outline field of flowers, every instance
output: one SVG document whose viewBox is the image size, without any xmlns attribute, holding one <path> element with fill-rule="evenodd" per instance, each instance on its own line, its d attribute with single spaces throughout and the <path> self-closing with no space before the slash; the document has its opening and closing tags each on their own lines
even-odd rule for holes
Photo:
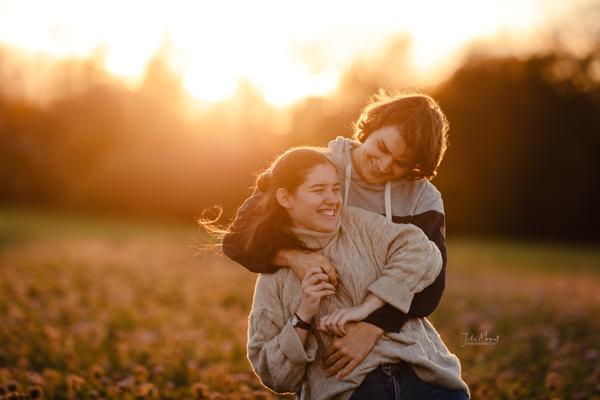
<svg viewBox="0 0 600 400">
<path fill-rule="evenodd" d="M 202 233 L 193 226 L 156 225 L 12 210 L 0 212 L 0 399 L 36 398 L 211 399 L 269 399 L 278 397 L 261 386 L 245 357 L 246 318 L 250 307 L 255 277 L 236 264 L 197 249 L 203 241 Z M 461 359 L 465 381 L 469 384 L 474 399 L 600 399 L 600 249 L 488 241 L 450 240 L 447 288 L 441 305 L 430 318 L 451 351 Z"/>
</svg>

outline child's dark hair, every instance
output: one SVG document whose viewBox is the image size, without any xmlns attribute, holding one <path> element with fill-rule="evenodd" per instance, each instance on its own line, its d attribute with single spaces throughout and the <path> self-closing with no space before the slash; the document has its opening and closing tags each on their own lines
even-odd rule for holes
<svg viewBox="0 0 600 400">
<path fill-rule="evenodd" d="M 418 93 L 391 93 L 382 90 L 372 97 L 361 113 L 360 117 L 353 123 L 354 133 L 353 138 L 363 143 L 371 133 L 381 128 L 389 126 L 395 127 L 401 132 L 410 152 L 415 153 L 415 166 L 406 177 L 413 180 L 420 179 L 430 180 L 436 176 L 438 167 L 442 160 L 448 144 L 448 135 L 449 125 L 446 117 L 434 99 L 424 94 Z"/>
<path fill-rule="evenodd" d="M 325 154 L 326 148 L 302 146 L 289 149 L 275 159 L 267 169 L 258 175 L 255 184 L 255 189 L 263 193 L 257 204 L 246 211 L 252 213 L 243 219 L 247 222 L 245 226 L 235 227 L 236 231 L 244 231 L 249 239 L 244 245 L 245 253 L 251 255 L 260 255 L 262 259 L 266 254 L 269 258 L 282 248 L 294 248 L 305 249 L 305 245 L 287 230 L 290 224 L 287 212 L 277 201 L 276 194 L 277 189 L 282 188 L 293 194 L 296 190 L 305 180 L 307 174 L 313 167 L 323 164 L 335 166 Z M 209 231 L 221 238 L 232 232 L 234 228 L 230 226 L 223 230 L 214 227 L 214 220 L 200 219 L 199 224 Z"/>
</svg>

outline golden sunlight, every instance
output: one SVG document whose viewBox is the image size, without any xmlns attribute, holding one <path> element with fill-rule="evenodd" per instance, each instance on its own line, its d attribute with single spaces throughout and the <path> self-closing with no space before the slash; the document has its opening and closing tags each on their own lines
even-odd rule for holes
<svg viewBox="0 0 600 400">
<path fill-rule="evenodd" d="M 358 57 L 373 56 L 392 35 L 404 34 L 411 38 L 410 61 L 419 78 L 426 84 L 439 79 L 440 66 L 450 65 L 463 46 L 475 39 L 492 37 L 504 32 L 520 34 L 539 28 L 551 1 L 509 1 L 503 2 L 460 0 L 449 2 L 424 1 L 391 3 L 379 0 L 368 3 L 306 1 L 299 5 L 267 0 L 253 2 L 227 1 L 206 3 L 180 0 L 162 4 L 139 1 L 119 2 L 112 0 L 84 6 L 78 2 L 59 0 L 51 3 L 29 0 L 5 0 L 0 3 L 0 43 L 36 52 L 62 57 L 73 55 L 86 56 L 102 49 L 104 68 L 130 84 L 140 84 L 144 73 L 145 64 L 166 41 L 180 59 L 174 72 L 182 75 L 183 85 L 191 95 L 202 101 L 217 102 L 232 96 L 241 80 L 249 81 L 272 105 L 283 106 L 310 95 L 325 95 L 334 91 L 343 72 Z"/>
</svg>

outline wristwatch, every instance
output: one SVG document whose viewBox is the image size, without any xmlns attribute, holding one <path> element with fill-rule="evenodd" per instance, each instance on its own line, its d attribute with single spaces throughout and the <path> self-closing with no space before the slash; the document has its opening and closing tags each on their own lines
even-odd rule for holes
<svg viewBox="0 0 600 400">
<path fill-rule="evenodd" d="M 309 330 L 311 325 L 308 323 L 304 321 L 296 314 L 294 314 L 291 319 L 291 323 L 293 327 L 300 327 L 298 328 Z"/>
</svg>

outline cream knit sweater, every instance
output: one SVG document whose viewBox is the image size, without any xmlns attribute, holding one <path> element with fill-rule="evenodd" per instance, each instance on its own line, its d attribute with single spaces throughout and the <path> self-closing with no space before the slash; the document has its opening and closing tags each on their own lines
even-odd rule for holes
<svg viewBox="0 0 600 400">
<path fill-rule="evenodd" d="M 327 378 L 321 365 L 324 348 L 333 338 L 312 328 L 304 346 L 289 320 L 299 307 L 301 282 L 289 268 L 283 268 L 272 274 L 260 274 L 257 280 L 249 321 L 247 357 L 264 385 L 277 392 L 293 392 L 302 387 L 302 399 L 348 399 L 368 374 L 383 363 L 394 363 L 402 360 L 412 365 L 415 372 L 422 380 L 452 389 L 461 389 L 469 393 L 468 387 L 461 378 L 459 359 L 449 352 L 434 328 L 425 318 L 410 318 L 399 333 L 386 333 L 379 339 L 366 359 L 345 379 Z M 439 250 L 417 227 L 406 224 L 396 224 L 386 221 L 385 217 L 354 207 L 342 208 L 340 226 L 335 232 L 326 234 L 297 229 L 293 232 L 312 249 L 320 249 L 336 266 L 341 279 L 336 295 L 323 299 L 315 321 L 335 310 L 360 305 L 369 291 L 404 312 L 408 312 L 414 294 L 428 286 L 440 271 L 442 262 Z"/>
</svg>

